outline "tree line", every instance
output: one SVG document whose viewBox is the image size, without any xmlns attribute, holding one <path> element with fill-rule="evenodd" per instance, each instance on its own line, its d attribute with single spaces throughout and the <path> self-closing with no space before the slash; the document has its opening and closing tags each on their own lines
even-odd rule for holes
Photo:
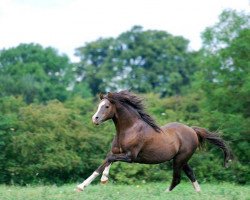
<svg viewBox="0 0 250 200">
<path fill-rule="evenodd" d="M 231 10 L 225 10 L 221 14 L 217 23 L 210 27 L 206 28 L 202 34 L 203 45 L 199 51 L 189 51 L 188 46 L 189 41 L 181 36 L 175 36 L 164 31 L 154 30 L 145 30 L 140 26 L 136 26 L 114 38 L 101 38 L 76 49 L 76 54 L 81 60 L 73 64 L 66 55 L 61 54 L 55 49 L 51 47 L 43 47 L 38 44 L 21 44 L 16 47 L 0 50 L 0 183 L 17 183 L 21 184 L 45 182 L 60 183 L 80 180 L 90 174 L 101 162 L 108 150 L 115 130 L 111 122 L 98 127 L 94 127 L 91 123 L 91 117 L 96 107 L 98 93 L 128 89 L 144 97 L 149 112 L 161 126 L 167 122 L 177 121 L 190 125 L 206 127 L 211 130 L 223 133 L 223 138 L 228 141 L 234 155 L 234 161 L 229 169 L 222 169 L 222 155 L 217 149 L 211 146 L 206 147 L 207 151 L 198 151 L 192 159 L 191 164 L 194 168 L 198 178 L 204 181 L 232 181 L 244 184 L 250 180 L 249 162 L 250 100 L 250 30 L 249 15 Z M 166 170 L 170 164 L 150 165 L 130 165 L 122 163 L 115 163 L 111 170 L 111 176 L 114 181 L 164 181 L 171 177 L 170 171 Z"/>
</svg>

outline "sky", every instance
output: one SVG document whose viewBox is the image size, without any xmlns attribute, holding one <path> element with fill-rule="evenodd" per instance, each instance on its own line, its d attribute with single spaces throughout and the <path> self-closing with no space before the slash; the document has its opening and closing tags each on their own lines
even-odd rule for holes
<svg viewBox="0 0 250 200">
<path fill-rule="evenodd" d="M 190 49 L 197 50 L 201 47 L 201 41 L 200 34 L 205 28 L 214 24 L 218 21 L 219 14 L 225 9 L 234 9 L 240 11 L 250 12 L 250 0 L 0 0 L 0 49 L 14 47 L 22 43 L 38 43 L 45 47 L 51 46 L 57 49 L 60 53 L 64 53 L 68 55 L 72 61 L 77 62 L 78 58 L 74 56 L 74 52 L 75 48 L 82 46 L 87 42 L 94 41 L 101 37 L 116 37 L 123 32 L 129 30 L 135 25 L 141 25 L 146 30 L 150 29 L 166 31 L 174 35 L 181 35 L 190 40 Z"/>
</svg>

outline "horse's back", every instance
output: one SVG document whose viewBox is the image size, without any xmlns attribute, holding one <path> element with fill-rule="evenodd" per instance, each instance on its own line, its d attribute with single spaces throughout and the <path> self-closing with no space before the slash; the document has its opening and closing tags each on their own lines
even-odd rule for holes
<svg viewBox="0 0 250 200">
<path fill-rule="evenodd" d="M 169 123 L 161 127 L 161 128 L 164 132 L 179 131 L 181 130 L 185 132 L 190 131 L 195 133 L 195 131 L 190 127 L 184 124 L 177 122 L 173 122 Z"/>
</svg>

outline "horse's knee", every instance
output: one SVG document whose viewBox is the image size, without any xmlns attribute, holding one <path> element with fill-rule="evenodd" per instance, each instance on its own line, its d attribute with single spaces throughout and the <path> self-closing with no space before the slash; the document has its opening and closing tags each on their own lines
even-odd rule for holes
<svg viewBox="0 0 250 200">
<path fill-rule="evenodd" d="M 112 151 L 111 149 L 112 153 L 113 154 L 117 154 L 121 153 L 120 150 L 120 148 L 118 147 L 112 147 Z"/>
</svg>

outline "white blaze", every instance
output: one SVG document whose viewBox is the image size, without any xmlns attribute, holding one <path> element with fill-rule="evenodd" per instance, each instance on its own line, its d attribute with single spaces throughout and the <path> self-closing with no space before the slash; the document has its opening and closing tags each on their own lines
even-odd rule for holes
<svg viewBox="0 0 250 200">
<path fill-rule="evenodd" d="M 95 121 L 95 119 L 98 115 L 98 113 L 99 113 L 102 106 L 105 105 L 106 101 L 106 99 L 102 100 L 98 106 L 98 108 L 95 114 L 93 115 L 92 120 Z"/>
</svg>

